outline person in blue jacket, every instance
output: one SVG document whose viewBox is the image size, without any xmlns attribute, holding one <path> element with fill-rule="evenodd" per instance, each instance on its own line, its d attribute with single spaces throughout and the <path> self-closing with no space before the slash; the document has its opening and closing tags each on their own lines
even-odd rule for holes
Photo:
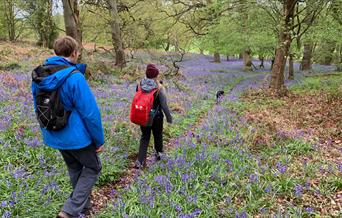
<svg viewBox="0 0 342 218">
<path fill-rule="evenodd" d="M 71 111 L 67 124 L 61 129 L 57 131 L 48 130 L 41 128 L 44 141 L 49 147 L 59 150 L 67 166 L 73 190 L 62 209 L 57 216 L 61 218 L 77 217 L 91 207 L 90 197 L 92 188 L 97 180 L 102 167 L 97 153 L 103 150 L 104 138 L 104 133 L 102 125 L 100 112 L 93 94 L 87 83 L 84 75 L 86 67 L 86 64 L 76 64 L 79 56 L 78 48 L 78 44 L 76 40 L 68 36 L 57 39 L 54 44 L 54 51 L 56 55 L 47 59 L 43 66 L 50 67 L 57 70 L 59 65 L 64 65 L 65 67 L 46 77 L 40 83 L 32 82 L 32 91 L 35 110 L 37 110 L 36 99 L 37 92 L 40 90 L 49 91 L 58 90 L 62 104 L 67 111 Z"/>
</svg>

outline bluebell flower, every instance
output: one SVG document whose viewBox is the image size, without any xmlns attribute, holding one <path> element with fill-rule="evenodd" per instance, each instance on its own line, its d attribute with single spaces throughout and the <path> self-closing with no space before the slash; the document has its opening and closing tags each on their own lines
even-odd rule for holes
<svg viewBox="0 0 342 218">
<path fill-rule="evenodd" d="M 231 160 L 227 159 L 224 161 L 230 166 L 232 166 L 233 165 Z"/>
<path fill-rule="evenodd" d="M 181 212 L 182 211 L 182 207 L 180 205 L 176 205 L 176 208 L 177 212 Z"/>
<path fill-rule="evenodd" d="M 270 193 L 272 189 L 272 186 L 270 185 L 268 185 L 265 190 L 266 193 Z"/>
<path fill-rule="evenodd" d="M 277 168 L 280 173 L 283 174 L 287 171 L 287 167 L 280 162 L 279 161 L 276 165 Z"/>
<path fill-rule="evenodd" d="M 313 208 L 309 207 L 305 208 L 305 211 L 308 213 L 313 213 L 314 212 Z"/>
<path fill-rule="evenodd" d="M 259 179 L 257 174 L 254 173 L 250 175 L 249 178 L 250 182 L 253 183 L 257 182 L 258 180 Z"/>
<path fill-rule="evenodd" d="M 295 187 L 295 196 L 297 197 L 301 197 L 302 196 L 303 186 L 299 184 L 298 183 Z"/>
<path fill-rule="evenodd" d="M 342 173 L 342 163 L 337 163 L 337 167 L 340 173 Z"/>
<path fill-rule="evenodd" d="M 7 205 L 7 201 L 2 201 L 1 206 L 2 207 L 6 207 Z"/>
<path fill-rule="evenodd" d="M 11 212 L 9 211 L 5 211 L 2 216 L 2 218 L 10 218 L 11 216 Z"/>
<path fill-rule="evenodd" d="M 260 213 L 264 215 L 265 213 L 266 215 L 267 209 L 265 208 L 261 208 L 259 211 Z"/>
<path fill-rule="evenodd" d="M 182 180 L 184 183 L 188 181 L 190 178 L 190 176 L 186 173 L 184 174 L 182 174 Z"/>
<path fill-rule="evenodd" d="M 237 212 L 235 217 L 238 218 L 247 218 L 247 213 L 244 211 L 239 214 L 238 212 Z"/>
</svg>

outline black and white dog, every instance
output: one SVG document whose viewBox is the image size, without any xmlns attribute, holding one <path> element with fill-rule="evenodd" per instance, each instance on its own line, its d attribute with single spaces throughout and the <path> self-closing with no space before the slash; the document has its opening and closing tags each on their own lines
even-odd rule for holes
<svg viewBox="0 0 342 218">
<path fill-rule="evenodd" d="M 218 104 L 224 95 L 224 91 L 220 90 L 221 91 L 217 91 L 216 94 L 216 101 Z"/>
</svg>

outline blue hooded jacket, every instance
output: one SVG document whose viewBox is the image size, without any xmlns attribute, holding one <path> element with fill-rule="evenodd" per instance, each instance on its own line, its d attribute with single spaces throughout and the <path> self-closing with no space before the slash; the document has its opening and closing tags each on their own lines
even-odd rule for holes
<svg viewBox="0 0 342 218">
<path fill-rule="evenodd" d="M 38 84 L 32 81 L 32 92 L 34 100 L 34 107 L 36 111 L 36 94 L 39 89 L 49 91 L 59 89 L 61 100 L 66 110 L 70 110 L 72 111 L 67 124 L 63 129 L 56 131 L 51 131 L 41 128 L 44 141 L 44 143 L 53 148 L 61 150 L 71 150 L 80 149 L 88 146 L 93 143 L 98 147 L 104 144 L 104 133 L 102 125 L 100 112 L 95 99 L 84 77 L 86 66 L 85 64 L 74 64 L 62 57 L 54 56 L 45 61 L 44 65 L 68 65 L 69 67 L 61 70 L 47 77 Z M 75 68 L 79 71 L 68 76 Z"/>
</svg>

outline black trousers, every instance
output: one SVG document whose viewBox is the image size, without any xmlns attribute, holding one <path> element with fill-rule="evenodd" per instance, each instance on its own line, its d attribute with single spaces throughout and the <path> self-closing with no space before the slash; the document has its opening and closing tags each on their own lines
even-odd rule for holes
<svg viewBox="0 0 342 218">
<path fill-rule="evenodd" d="M 163 152 L 163 116 L 157 115 L 154 119 L 151 127 L 145 127 L 141 126 L 141 131 L 142 133 L 140 141 L 140 145 L 139 149 L 138 160 L 141 164 L 144 164 L 146 159 L 147 151 L 151 135 L 151 131 L 153 133 L 154 141 L 154 147 L 157 153 L 158 152 Z"/>
<path fill-rule="evenodd" d="M 70 196 L 65 203 L 62 210 L 66 212 L 74 217 L 78 217 L 79 213 L 90 206 L 90 200 L 89 198 L 93 187 L 98 178 L 102 167 L 101 162 L 96 151 L 95 145 L 90 145 L 84 148 L 75 150 L 60 150 L 60 151 L 67 166 L 73 191 Z"/>
</svg>

